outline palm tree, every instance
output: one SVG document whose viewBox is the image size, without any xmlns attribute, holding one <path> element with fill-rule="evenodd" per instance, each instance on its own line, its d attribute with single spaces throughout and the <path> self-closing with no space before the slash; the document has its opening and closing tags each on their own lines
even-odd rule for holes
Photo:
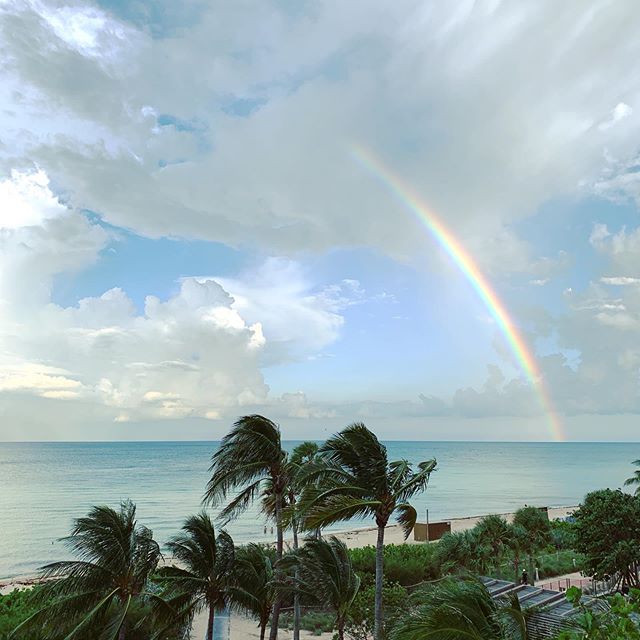
<svg viewBox="0 0 640 640">
<path fill-rule="evenodd" d="M 514 594 L 508 601 L 495 601 L 481 582 L 474 580 L 465 580 L 450 578 L 444 580 L 413 596 L 418 605 L 412 614 L 401 621 L 392 632 L 392 640 L 459 640 L 463 639 L 476 640 L 528 640 L 526 619 Z"/>
<path fill-rule="evenodd" d="M 236 556 L 236 580 L 230 591 L 231 606 L 236 609 L 251 614 L 257 618 L 260 628 L 260 640 L 264 640 L 266 628 L 276 596 L 276 587 L 272 553 L 266 547 L 251 543 L 238 549 Z"/>
<path fill-rule="evenodd" d="M 293 537 L 293 550 L 297 550 L 299 546 L 298 534 L 299 526 L 298 501 L 306 485 L 304 479 L 305 471 L 308 465 L 313 462 L 318 453 L 319 447 L 317 443 L 310 441 L 305 441 L 294 448 L 288 461 L 290 482 L 287 497 L 287 509 L 290 510 L 291 526 Z M 294 599 L 293 640 L 300 640 L 300 621 L 301 615 L 299 594 L 295 592 Z"/>
<path fill-rule="evenodd" d="M 214 527 L 207 513 L 203 512 L 187 518 L 182 527 L 182 533 L 175 536 L 167 543 L 167 547 L 180 566 L 163 567 L 159 573 L 165 588 L 164 597 L 181 619 L 192 620 L 193 616 L 204 609 L 208 609 L 207 640 L 213 640 L 213 627 L 215 612 L 223 610 L 228 604 L 230 588 L 233 580 L 235 552 L 233 540 L 227 532 L 221 531 L 216 538 Z"/>
<path fill-rule="evenodd" d="M 284 497 L 283 520 L 283 528 L 291 528 L 293 536 L 293 551 L 297 550 L 299 546 L 300 515 L 298 503 L 303 492 L 307 488 L 306 476 L 309 465 L 313 465 L 319 450 L 319 445 L 312 441 L 304 441 L 295 447 L 287 458 L 286 467 L 286 473 L 289 479 L 288 487 Z M 263 512 L 271 518 L 275 518 L 275 497 L 270 488 L 270 483 L 264 483 L 267 485 L 263 493 Z M 298 594 L 294 592 L 293 640 L 299 640 L 300 634 L 300 604 Z"/>
<path fill-rule="evenodd" d="M 499 515 L 492 514 L 482 518 L 474 528 L 478 538 L 491 549 L 492 555 L 492 565 L 499 569 L 503 555 L 508 547 L 511 533 L 509 525 L 504 518 Z"/>
<path fill-rule="evenodd" d="M 517 510 L 514 516 L 513 525 L 521 527 L 527 534 L 523 548 L 528 557 L 529 563 L 529 571 L 530 579 L 533 580 L 535 575 L 534 570 L 534 555 L 543 547 L 550 542 L 551 536 L 551 528 L 549 523 L 548 516 L 546 512 L 533 506 L 526 506 Z"/>
<path fill-rule="evenodd" d="M 631 462 L 634 466 L 639 467 L 633 473 L 633 475 L 624 482 L 624 486 L 636 486 L 635 493 L 636 496 L 640 495 L 640 459 Z"/>
<path fill-rule="evenodd" d="M 288 461 L 290 481 L 287 496 L 287 507 L 290 514 L 291 526 L 293 537 L 293 546 L 294 550 L 298 548 L 298 538 L 300 522 L 300 515 L 298 514 L 297 504 L 307 484 L 306 479 L 308 465 L 313 464 L 319 452 L 319 445 L 311 441 L 305 441 L 298 445 L 294 448 Z"/>
<path fill-rule="evenodd" d="M 298 570 L 296 584 L 298 590 L 324 607 L 334 609 L 336 616 L 336 627 L 339 640 L 343 640 L 347 614 L 358 592 L 360 585 L 360 579 L 354 571 L 348 549 L 344 543 L 333 536 L 326 540 L 307 540 L 305 544 L 294 556 L 294 561 Z"/>
<path fill-rule="evenodd" d="M 510 532 L 508 543 L 508 546 L 512 553 L 514 574 L 515 576 L 514 580 L 516 583 L 520 581 L 520 565 L 522 557 L 527 551 L 529 547 L 529 537 L 527 532 L 521 525 L 513 524 L 509 526 Z"/>
<path fill-rule="evenodd" d="M 464 573 L 469 571 L 482 574 L 486 573 L 492 556 L 491 548 L 482 541 L 474 529 L 457 532 L 445 533 L 439 541 L 435 552 L 444 573 Z"/>
<path fill-rule="evenodd" d="M 87 516 L 76 520 L 70 536 L 62 539 L 65 545 L 78 559 L 52 563 L 42 568 L 42 577 L 54 580 L 44 585 L 40 590 L 44 598 L 53 602 L 22 623 L 14 632 L 37 625 L 41 628 L 53 626 L 70 630 L 65 640 L 88 634 L 101 640 L 125 640 L 127 629 L 127 615 L 136 603 L 158 599 L 155 595 L 147 591 L 148 583 L 161 557 L 159 546 L 153 539 L 151 531 L 136 522 L 136 506 L 130 501 L 123 501 L 117 511 L 107 506 L 94 506 Z"/>
<path fill-rule="evenodd" d="M 386 449 L 372 432 L 363 423 L 354 423 L 329 439 L 320 449 L 320 455 L 323 463 L 308 476 L 309 481 L 314 478 L 319 482 L 317 489 L 310 491 L 301 504 L 306 527 L 311 529 L 354 518 L 373 517 L 377 525 L 374 640 L 382 640 L 383 630 L 382 603 L 384 539 L 385 530 L 392 515 L 397 514 L 397 519 L 407 538 L 413 529 L 417 518 L 416 509 L 407 502 L 410 498 L 426 489 L 430 475 L 437 465 L 435 459 L 419 463 L 416 472 L 406 460 L 388 462 Z"/>
<path fill-rule="evenodd" d="M 276 555 L 279 561 L 283 556 L 283 511 L 289 483 L 289 472 L 286 452 L 282 449 L 280 429 L 271 420 L 259 415 L 250 415 L 239 418 L 234 424 L 230 432 L 225 435 L 218 449 L 213 455 L 210 469 L 211 477 L 207 485 L 203 501 L 216 507 L 233 492 L 240 491 L 222 511 L 220 517 L 228 520 L 238 515 L 260 496 L 271 493 L 273 497 L 277 536 Z M 277 639 L 279 617 L 282 601 L 277 597 L 273 605 L 270 640 Z M 276 575 L 280 571 L 276 567 Z"/>
</svg>

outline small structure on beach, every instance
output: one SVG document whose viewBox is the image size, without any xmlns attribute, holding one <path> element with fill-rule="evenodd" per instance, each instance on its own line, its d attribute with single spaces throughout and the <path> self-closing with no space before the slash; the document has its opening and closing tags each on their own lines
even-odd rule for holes
<svg viewBox="0 0 640 640">
<path fill-rule="evenodd" d="M 440 539 L 445 534 L 451 532 L 451 521 L 441 521 L 443 522 L 416 523 L 414 527 L 414 540 L 417 542 L 432 542 Z"/>
<path fill-rule="evenodd" d="M 537 586 L 518 584 L 512 582 L 481 576 L 481 580 L 494 599 L 509 598 L 512 594 L 516 595 L 523 611 L 532 610 L 527 623 L 530 640 L 545 640 L 558 634 L 578 612 L 568 600 L 564 591 L 556 591 Z M 582 599 L 583 604 L 595 610 L 606 610 L 609 606 L 604 600 L 587 596 Z"/>
</svg>

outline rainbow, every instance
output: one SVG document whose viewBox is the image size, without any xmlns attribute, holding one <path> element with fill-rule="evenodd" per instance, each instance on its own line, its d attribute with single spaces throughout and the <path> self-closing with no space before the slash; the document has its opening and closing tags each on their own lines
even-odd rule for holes
<svg viewBox="0 0 640 640">
<path fill-rule="evenodd" d="M 360 146 L 351 146 L 352 154 L 356 161 L 383 184 L 405 207 L 414 214 L 450 257 L 475 290 L 502 332 L 523 373 L 536 391 L 542 408 L 548 419 L 550 434 L 554 440 L 561 441 L 565 439 L 562 424 L 536 360 L 504 305 L 467 250 L 435 214 L 422 202 L 417 194 L 369 151 Z"/>
</svg>

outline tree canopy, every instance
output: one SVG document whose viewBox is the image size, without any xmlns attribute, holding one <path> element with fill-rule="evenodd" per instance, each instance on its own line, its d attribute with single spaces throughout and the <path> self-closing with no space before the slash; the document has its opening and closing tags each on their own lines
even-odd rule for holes
<svg viewBox="0 0 640 640">
<path fill-rule="evenodd" d="M 605 489 L 589 493 L 580 507 L 574 514 L 576 522 L 575 549 L 584 554 L 586 559 L 585 570 L 592 576 L 598 579 L 616 576 L 621 584 L 635 586 L 639 585 L 638 564 L 640 557 L 640 499 L 619 490 Z"/>
</svg>

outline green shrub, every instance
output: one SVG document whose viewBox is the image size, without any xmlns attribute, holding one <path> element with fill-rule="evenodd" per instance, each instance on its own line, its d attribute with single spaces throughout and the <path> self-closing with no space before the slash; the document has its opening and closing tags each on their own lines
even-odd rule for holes
<svg viewBox="0 0 640 640">
<path fill-rule="evenodd" d="M 440 568 L 437 560 L 435 544 L 405 544 L 403 545 L 386 545 L 384 552 L 384 574 L 386 579 L 404 586 L 414 585 L 427 580 L 437 579 L 440 575 Z M 375 547 L 369 546 L 363 548 L 351 549 L 350 553 L 354 568 L 364 580 L 367 575 L 375 576 Z"/>
<path fill-rule="evenodd" d="M 6 640 L 14 629 L 25 620 L 49 604 L 52 600 L 43 595 L 43 587 L 37 586 L 29 589 L 15 590 L 4 596 L 0 595 L 0 640 Z M 128 615 L 128 625 L 127 640 L 150 640 L 154 629 L 145 620 L 150 612 L 147 605 L 135 603 L 131 606 Z M 19 640 L 42 640 L 42 630 L 31 631 L 20 631 Z M 83 634 L 78 634 L 78 640 L 93 640 L 99 636 L 99 629 L 89 629 Z M 179 631 L 164 633 L 163 638 L 176 638 L 181 636 Z M 47 640 L 62 640 L 66 634 L 54 635 L 50 631 Z"/>
<path fill-rule="evenodd" d="M 372 637 L 374 624 L 375 586 L 372 581 L 362 585 L 359 592 L 351 606 L 346 625 L 346 635 L 354 640 L 367 640 Z M 409 604 L 409 592 L 399 584 L 392 583 L 385 581 L 383 585 L 384 620 L 385 629 L 391 629 L 399 619 L 407 615 L 410 609 Z"/>
<path fill-rule="evenodd" d="M 330 632 L 334 630 L 335 617 L 332 613 L 321 611 L 311 611 L 301 615 L 300 620 L 300 629 L 319 635 L 324 632 Z M 279 628 L 290 630 L 293 628 L 293 613 L 286 612 L 280 615 L 279 624 Z"/>
<path fill-rule="evenodd" d="M 39 610 L 40 605 L 35 602 L 35 596 L 37 588 L 32 589 L 15 590 L 6 595 L 0 595 L 0 640 L 5 640 L 14 629 L 25 620 Z M 24 634 L 24 640 L 38 640 L 36 635 L 30 635 Z"/>
<path fill-rule="evenodd" d="M 567 550 L 542 556 L 538 558 L 538 565 L 540 578 L 554 577 L 571 573 L 582 570 L 584 566 L 584 558 L 581 554 L 571 550 Z M 575 566 L 573 561 L 575 558 Z"/>
<path fill-rule="evenodd" d="M 574 548 L 576 537 L 576 526 L 575 522 L 569 522 L 558 520 L 554 520 L 550 522 L 551 528 L 551 539 L 554 547 L 559 550 L 566 550 Z"/>
</svg>

